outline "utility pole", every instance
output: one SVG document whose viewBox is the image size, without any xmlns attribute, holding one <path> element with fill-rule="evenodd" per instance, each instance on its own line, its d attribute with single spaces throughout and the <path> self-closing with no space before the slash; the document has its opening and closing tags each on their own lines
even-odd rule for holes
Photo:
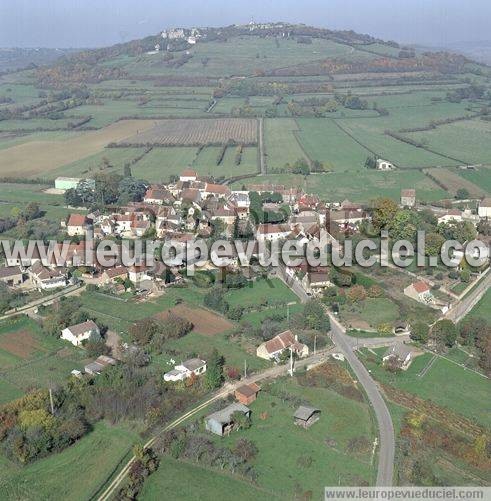
<svg viewBox="0 0 491 501">
<path fill-rule="evenodd" d="M 290 371 L 290 376 L 293 377 L 293 351 L 291 346 L 290 348 L 290 368 L 289 373 Z"/>
</svg>

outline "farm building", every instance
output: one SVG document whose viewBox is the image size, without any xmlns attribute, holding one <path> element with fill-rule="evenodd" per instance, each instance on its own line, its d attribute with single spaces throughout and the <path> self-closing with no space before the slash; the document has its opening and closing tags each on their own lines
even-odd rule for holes
<svg viewBox="0 0 491 501">
<path fill-rule="evenodd" d="M 258 392 L 260 391 L 260 387 L 255 383 L 250 383 L 250 384 L 242 386 L 236 389 L 234 394 L 236 399 L 242 404 L 247 405 L 251 403 L 256 400 Z"/>
<path fill-rule="evenodd" d="M 301 344 L 289 329 L 279 334 L 270 340 L 263 343 L 257 348 L 256 353 L 258 357 L 268 360 L 278 360 L 282 352 L 286 349 L 290 349 L 301 358 L 307 356 L 309 352 L 308 346 Z"/>
<path fill-rule="evenodd" d="M 22 272 L 18 266 L 6 266 L 4 267 L 0 267 L 0 282 L 4 283 L 8 286 L 13 287 L 22 284 L 24 280 L 24 276 Z"/>
<path fill-rule="evenodd" d="M 174 369 L 164 374 L 164 381 L 181 381 L 190 377 L 194 374 L 195 376 L 200 375 L 206 373 L 206 361 L 196 358 L 192 358 L 178 365 L 176 365 Z"/>
<path fill-rule="evenodd" d="M 117 364 L 116 360 L 111 357 L 104 355 L 100 355 L 95 361 L 88 364 L 84 367 L 85 373 L 92 375 L 97 375 L 101 373 L 105 369 L 109 366 L 113 366 Z"/>
<path fill-rule="evenodd" d="M 394 165 L 390 162 L 386 160 L 382 159 L 377 159 L 377 163 L 376 164 L 377 170 L 385 171 L 389 171 L 394 169 Z"/>
<path fill-rule="evenodd" d="M 294 424 L 302 427 L 306 429 L 319 420 L 320 416 L 320 410 L 309 406 L 301 406 L 295 411 L 294 416 Z"/>
<path fill-rule="evenodd" d="M 209 415 L 205 419 L 205 426 L 207 430 L 217 435 L 222 436 L 230 433 L 234 428 L 232 417 L 234 413 L 238 412 L 242 413 L 248 417 L 250 417 L 251 411 L 248 407 L 240 403 L 234 403 L 221 410 Z"/>
<path fill-rule="evenodd" d="M 402 189 L 401 192 L 401 206 L 406 207 L 414 207 L 416 203 L 416 190 L 414 189 Z"/>
<path fill-rule="evenodd" d="M 82 179 L 81 178 L 71 177 L 66 177 L 60 176 L 62 177 L 57 177 L 55 180 L 55 188 L 61 190 L 66 190 L 73 189 L 77 188 L 78 185 Z"/>
<path fill-rule="evenodd" d="M 97 325 L 92 320 L 88 320 L 88 321 L 68 327 L 62 330 L 60 338 L 71 342 L 75 346 L 80 346 L 84 340 L 88 340 L 92 338 L 96 338 L 100 336 L 100 331 Z"/>
<path fill-rule="evenodd" d="M 491 198 L 484 198 L 483 200 L 479 202 L 478 209 L 478 213 L 479 217 L 484 219 L 491 218 Z"/>
<path fill-rule="evenodd" d="M 198 173 L 192 169 L 185 169 L 181 174 L 179 178 L 180 182 L 192 181 L 196 181 L 198 176 Z"/>
</svg>

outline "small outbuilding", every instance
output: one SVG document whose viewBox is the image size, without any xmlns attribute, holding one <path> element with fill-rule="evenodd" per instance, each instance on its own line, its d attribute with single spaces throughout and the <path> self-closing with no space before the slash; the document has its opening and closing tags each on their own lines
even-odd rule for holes
<svg viewBox="0 0 491 501">
<path fill-rule="evenodd" d="M 295 411 L 294 416 L 294 423 L 299 426 L 300 426 L 306 429 L 319 420 L 320 416 L 320 410 L 309 406 L 301 406 Z"/>
<path fill-rule="evenodd" d="M 244 385 L 236 389 L 234 394 L 236 399 L 241 403 L 245 405 L 249 405 L 251 403 L 256 400 L 258 392 L 260 391 L 260 387 L 255 383 L 249 383 L 251 384 Z"/>
<path fill-rule="evenodd" d="M 236 412 L 242 412 L 245 416 L 250 417 L 251 411 L 248 407 L 240 403 L 234 403 L 221 410 L 211 414 L 205 418 L 205 426 L 207 430 L 217 435 L 221 436 L 229 434 L 234 428 L 234 423 L 232 417 Z"/>
</svg>

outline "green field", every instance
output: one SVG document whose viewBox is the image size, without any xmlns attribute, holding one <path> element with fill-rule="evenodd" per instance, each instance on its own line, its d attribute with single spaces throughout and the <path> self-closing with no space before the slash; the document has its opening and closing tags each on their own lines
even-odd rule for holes
<svg viewBox="0 0 491 501">
<path fill-rule="evenodd" d="M 299 144 L 294 133 L 299 129 L 294 119 L 287 118 L 282 118 L 278 119 L 266 119 L 264 122 L 264 143 L 266 158 L 268 169 L 279 168 L 283 168 L 286 163 L 294 163 L 297 159 L 306 158 L 306 156 Z"/>
<path fill-rule="evenodd" d="M 335 121 L 328 119 L 296 119 L 300 129 L 297 136 L 311 160 L 318 160 L 324 163 L 327 169 L 339 172 L 353 171 L 362 170 L 366 159 L 371 153 L 354 141 L 337 126 Z"/>
<path fill-rule="evenodd" d="M 356 327 L 358 322 L 363 322 L 369 328 L 376 329 L 380 324 L 387 323 L 393 325 L 395 321 L 399 318 L 399 309 L 397 305 L 389 299 L 385 298 L 368 298 L 360 303 L 350 306 L 346 305 L 341 308 L 341 320 L 348 325 L 352 325 Z"/>
<path fill-rule="evenodd" d="M 438 358 L 424 376 L 420 377 L 419 373 L 423 370 L 434 355 L 424 354 L 415 359 L 408 370 L 395 374 L 389 372 L 377 364 L 366 361 L 366 365 L 371 369 L 372 373 L 377 380 L 396 387 L 447 408 L 468 418 L 486 427 L 491 427 L 491 417 L 485 403 L 489 401 L 489 380 L 482 376 L 455 364 L 442 358 Z M 382 354 L 384 349 L 379 350 Z"/>
<path fill-rule="evenodd" d="M 401 189 L 412 187 L 417 190 L 417 199 L 423 201 L 433 201 L 448 197 L 448 193 L 439 187 L 431 180 L 421 172 L 417 170 L 397 170 L 390 172 L 383 172 L 364 169 L 358 172 L 354 176 L 341 172 L 313 174 L 304 178 L 300 175 L 286 174 L 260 176 L 235 183 L 231 186 L 239 189 L 244 184 L 257 184 L 265 183 L 282 184 L 292 187 L 301 187 L 309 193 L 315 193 L 325 200 L 334 201 L 341 201 L 347 198 L 355 202 L 368 202 L 379 197 L 389 197 L 396 201 L 400 200 Z"/>
<path fill-rule="evenodd" d="M 432 130 L 407 134 L 407 136 L 417 141 L 424 141 L 428 148 L 433 150 L 453 157 L 459 159 L 463 163 L 477 164 L 478 163 L 491 164 L 491 152 L 489 146 L 489 142 L 491 139 L 491 121 L 476 120 L 468 120 L 440 126 Z"/>
<path fill-rule="evenodd" d="M 81 439 L 77 443 L 61 452 L 42 459 L 23 467 L 11 463 L 0 455 L 0 491 L 3 499 L 20 499 L 33 500 L 37 499 L 52 500 L 64 499 L 74 501 L 86 500 L 96 493 L 107 478 L 131 449 L 133 443 L 137 442 L 137 435 L 133 430 L 109 425 L 102 422 L 96 425 L 93 431 Z"/>
<path fill-rule="evenodd" d="M 478 317 L 483 318 L 489 322 L 491 322 L 491 290 L 488 289 L 486 293 L 474 308 L 473 308 L 469 314 L 469 316 L 474 317 Z"/>
<path fill-rule="evenodd" d="M 262 304 L 267 305 L 273 305 L 276 303 L 285 303 L 298 300 L 297 296 L 279 279 L 270 279 L 266 280 L 258 280 L 243 288 L 229 290 L 225 295 L 225 299 L 231 306 L 258 307 Z"/>
<path fill-rule="evenodd" d="M 469 181 L 475 184 L 486 191 L 491 194 L 491 169 L 488 167 L 480 167 L 475 170 L 459 170 L 458 174 Z"/>
<path fill-rule="evenodd" d="M 370 445 L 374 438 L 371 415 L 366 404 L 347 399 L 327 389 L 301 386 L 294 380 L 281 379 L 273 382 L 270 389 L 262 391 L 255 402 L 250 405 L 252 412 L 252 428 L 245 430 L 240 430 L 227 437 L 219 438 L 209 434 L 206 435 L 221 446 L 232 447 L 241 438 L 246 438 L 254 442 L 258 448 L 258 454 L 252 463 L 258 474 L 257 484 L 253 485 L 221 472 L 167 459 L 163 459 L 163 467 L 149 478 L 144 487 L 142 499 L 156 499 L 157 492 L 165 492 L 172 488 L 176 478 L 186 478 L 184 490 L 173 491 L 174 499 L 209 499 L 207 487 L 218 498 L 227 497 L 226 491 L 239 481 L 238 500 L 247 495 L 261 499 L 279 497 L 290 499 L 298 492 L 312 491 L 313 499 L 320 499 L 325 485 L 352 485 L 357 482 L 374 483 L 374 469 L 371 463 L 371 451 L 357 452 L 347 451 L 348 443 L 351 439 L 363 437 Z M 307 430 L 294 425 L 292 416 L 296 408 L 295 404 L 282 396 L 286 394 L 310 403 L 321 410 L 320 420 Z M 336 445 L 326 446 L 326 439 L 331 439 Z M 309 465 L 301 465 L 306 458 Z M 204 491 L 203 498 L 199 497 Z"/>
</svg>

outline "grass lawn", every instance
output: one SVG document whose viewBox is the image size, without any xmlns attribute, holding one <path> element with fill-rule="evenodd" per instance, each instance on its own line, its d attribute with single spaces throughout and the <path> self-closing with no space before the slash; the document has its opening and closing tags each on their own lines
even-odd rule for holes
<svg viewBox="0 0 491 501">
<path fill-rule="evenodd" d="M 491 290 L 488 289 L 482 298 L 478 303 L 471 311 L 468 315 L 472 317 L 477 317 L 484 318 L 487 322 L 491 322 Z"/>
<path fill-rule="evenodd" d="M 104 423 L 98 423 L 92 432 L 81 439 L 75 444 L 61 452 L 39 460 L 23 467 L 11 463 L 0 455 L 0 492 L 4 493 L 1 497 L 5 499 L 35 499 L 54 500 L 61 499 L 77 501 L 89 499 L 117 466 L 120 461 L 130 450 L 132 446 L 137 440 L 136 432 L 126 428 L 111 426 Z"/>
<path fill-rule="evenodd" d="M 267 501 L 276 496 L 274 493 L 267 491 L 227 474 L 208 470 L 194 464 L 184 463 L 167 456 L 161 460 L 159 468 L 145 483 L 139 498 L 144 501 L 160 501 L 164 492 L 172 493 L 172 500 L 189 500 L 212 501 L 225 498 L 233 492 L 233 499 L 239 501 L 248 501 L 252 499 L 259 501 Z"/>
<path fill-rule="evenodd" d="M 235 306 L 252 307 L 257 306 L 258 308 L 262 305 L 273 305 L 280 302 L 283 303 L 297 301 L 297 296 L 279 279 L 274 278 L 269 280 L 260 279 L 250 283 L 250 285 L 240 289 L 231 289 L 225 294 L 225 298 L 229 303 L 231 307 Z"/>
<path fill-rule="evenodd" d="M 345 304 L 341 308 L 341 320 L 349 325 L 358 326 L 359 320 L 368 327 L 373 328 L 377 328 L 380 324 L 385 323 L 393 324 L 399 317 L 399 307 L 388 298 L 368 298 L 360 303 L 355 304 L 351 306 Z"/>
<path fill-rule="evenodd" d="M 371 369 L 374 376 L 377 380 L 396 387 L 425 399 L 431 400 L 437 404 L 458 413 L 487 427 L 491 427 L 491 415 L 489 411 L 489 380 L 469 370 L 463 368 L 447 360 L 439 358 L 435 361 L 427 373 L 421 378 L 419 374 L 433 356 L 432 354 L 425 354 L 416 358 L 407 371 L 395 374 L 386 371 L 381 365 L 366 361 L 366 365 Z"/>
<path fill-rule="evenodd" d="M 459 170 L 459 175 L 483 189 L 490 193 L 491 193 L 491 168 L 487 167 L 480 167 L 475 170 Z"/>
</svg>

